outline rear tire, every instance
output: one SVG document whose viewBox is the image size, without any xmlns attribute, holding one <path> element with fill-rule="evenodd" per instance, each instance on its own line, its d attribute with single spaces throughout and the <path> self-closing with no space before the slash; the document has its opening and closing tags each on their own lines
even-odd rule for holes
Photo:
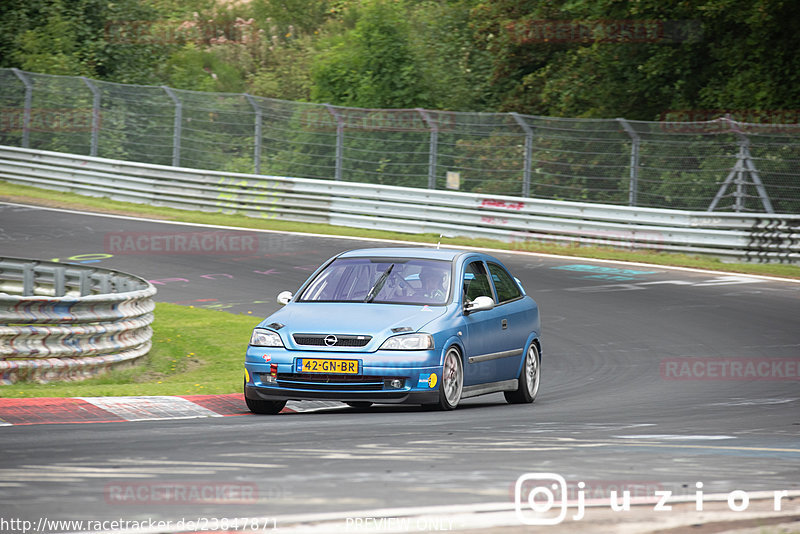
<svg viewBox="0 0 800 534">
<path fill-rule="evenodd" d="M 531 342 L 527 349 L 525 359 L 518 380 L 518 389 L 515 391 L 508 391 L 503 393 L 508 403 L 515 404 L 533 403 L 539 391 L 541 372 L 541 357 L 537 346 L 535 342 Z"/>
</svg>

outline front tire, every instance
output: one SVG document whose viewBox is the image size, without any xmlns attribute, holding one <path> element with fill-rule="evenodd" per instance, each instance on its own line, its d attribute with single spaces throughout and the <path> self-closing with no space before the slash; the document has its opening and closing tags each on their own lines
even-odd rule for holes
<svg viewBox="0 0 800 534">
<path fill-rule="evenodd" d="M 286 401 L 268 401 L 245 398 L 248 409 L 254 414 L 271 415 L 275 415 L 281 412 L 286 405 Z"/>
<path fill-rule="evenodd" d="M 253 414 L 270 415 L 275 415 L 281 412 L 285 406 L 287 401 L 270 401 L 248 398 L 245 392 L 245 401 L 248 408 Z"/>
<path fill-rule="evenodd" d="M 518 379 L 518 389 L 515 391 L 509 391 L 503 393 L 508 403 L 515 404 L 533 403 L 539 391 L 541 372 L 541 356 L 535 342 L 531 342 L 527 349 L 524 363 Z"/>
<path fill-rule="evenodd" d="M 430 408 L 442 410 L 452 410 L 456 408 L 460 400 L 463 388 L 463 381 L 464 377 L 463 366 L 460 353 L 456 347 L 450 347 L 445 355 L 443 365 L 441 382 L 439 388 L 439 402 L 428 406 Z"/>
</svg>

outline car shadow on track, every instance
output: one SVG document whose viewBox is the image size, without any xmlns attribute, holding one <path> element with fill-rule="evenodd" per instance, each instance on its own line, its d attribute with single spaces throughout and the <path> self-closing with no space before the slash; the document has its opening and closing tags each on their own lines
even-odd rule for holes
<svg viewBox="0 0 800 534">
<path fill-rule="evenodd" d="M 289 407 L 279 415 L 288 415 L 295 416 L 322 413 L 334 415 L 339 414 L 349 415 L 356 414 L 396 414 L 409 413 L 413 414 L 424 413 L 447 413 L 445 411 L 418 405 L 407 405 L 377 404 L 367 407 L 352 407 L 345 404 L 326 406 L 313 406 L 306 409 L 301 402 Z M 461 402 L 454 412 L 462 412 L 505 407 L 510 408 L 502 396 L 498 396 L 496 401 L 487 398 L 480 401 L 472 400 Z"/>
</svg>

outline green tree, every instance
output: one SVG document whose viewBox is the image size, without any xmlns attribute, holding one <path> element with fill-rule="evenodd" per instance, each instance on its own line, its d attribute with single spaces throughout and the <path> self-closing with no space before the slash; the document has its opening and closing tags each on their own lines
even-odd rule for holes
<svg viewBox="0 0 800 534">
<path fill-rule="evenodd" d="M 702 2 L 667 3 L 656 0 L 644 0 L 637 2 L 559 0 L 521 3 L 513 0 L 482 1 L 473 11 L 473 19 L 483 38 L 476 40 L 493 56 L 493 87 L 498 109 L 553 116 L 618 117 L 647 120 L 658 119 L 668 109 L 795 109 L 800 101 L 800 37 L 794 28 L 800 25 L 800 4 L 782 0 L 706 0 Z M 613 33 L 607 22 L 638 21 L 641 28 L 651 27 L 651 34 L 626 36 L 620 27 Z M 606 34 L 570 33 L 569 29 L 590 28 L 597 21 Z M 567 33 L 556 34 L 559 27 Z"/>
<path fill-rule="evenodd" d="M 112 3 L 100 0 L 6 0 L 0 4 L 0 66 L 50 74 L 82 75 L 125 83 L 142 83 L 151 80 L 156 66 L 169 53 L 170 47 L 167 43 L 132 43 L 120 41 L 117 28 L 156 19 L 158 14 L 152 7 L 134 0 L 120 0 Z"/>
<path fill-rule="evenodd" d="M 313 85 L 311 95 L 314 101 L 341 105 L 372 108 L 402 108 L 424 106 L 429 100 L 423 81 L 423 75 L 410 44 L 408 24 L 402 4 L 379 0 L 371 0 L 357 11 L 357 21 L 354 28 L 341 35 L 332 36 L 322 41 L 322 50 L 314 59 L 312 66 Z"/>
<path fill-rule="evenodd" d="M 427 0 L 409 7 L 410 33 L 411 46 L 424 77 L 424 83 L 429 95 L 428 104 L 431 108 L 462 111 L 491 111 L 494 105 L 490 83 L 492 72 L 491 57 L 484 48 L 474 45 L 479 38 L 470 17 L 475 0 L 457 0 L 444 3 Z"/>
</svg>

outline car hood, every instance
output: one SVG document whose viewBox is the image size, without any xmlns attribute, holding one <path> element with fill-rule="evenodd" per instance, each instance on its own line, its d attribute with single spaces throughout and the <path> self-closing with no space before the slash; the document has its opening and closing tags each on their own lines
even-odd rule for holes
<svg viewBox="0 0 800 534">
<path fill-rule="evenodd" d="M 259 327 L 269 328 L 272 323 L 279 323 L 285 326 L 277 330 L 288 349 L 297 347 L 291 337 L 295 333 L 314 334 L 357 335 L 372 336 L 372 341 L 361 350 L 369 351 L 374 350 L 387 338 L 398 333 L 418 331 L 431 321 L 445 314 L 448 308 L 443 306 L 403 305 L 368 303 L 295 303 L 289 304 L 260 323 Z M 392 330 L 403 328 L 402 332 Z M 323 350 L 331 350 L 327 346 Z"/>
</svg>

